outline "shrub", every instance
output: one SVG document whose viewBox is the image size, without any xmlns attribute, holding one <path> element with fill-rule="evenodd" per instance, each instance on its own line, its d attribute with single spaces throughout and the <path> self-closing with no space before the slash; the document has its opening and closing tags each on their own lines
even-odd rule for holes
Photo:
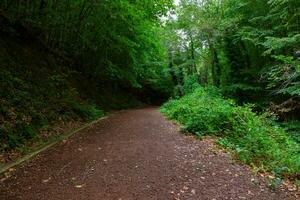
<svg viewBox="0 0 300 200">
<path fill-rule="evenodd" d="M 88 120 L 94 120 L 103 116 L 104 116 L 104 112 L 103 111 L 98 109 L 95 105 L 84 104 L 80 104 L 76 102 L 77 103 L 73 105 L 73 108 L 77 114 Z"/>
<path fill-rule="evenodd" d="M 196 88 L 200 87 L 200 84 L 198 82 L 198 76 L 196 75 L 192 75 L 187 77 L 186 78 L 183 85 L 182 89 L 184 94 L 187 94 L 193 92 Z"/>
<path fill-rule="evenodd" d="M 183 131 L 191 132 L 199 136 L 208 135 L 220 136 L 219 144 L 236 151 L 240 159 L 244 162 L 275 173 L 284 176 L 294 175 L 300 172 L 300 149 L 299 145 L 290 139 L 282 128 L 278 127 L 270 117 L 266 114 L 258 115 L 251 110 L 251 105 L 241 106 L 237 106 L 234 101 L 223 99 L 216 89 L 212 88 L 204 88 L 200 87 L 178 100 L 171 100 L 162 106 L 161 112 L 169 118 L 178 121 L 183 127 Z"/>
<path fill-rule="evenodd" d="M 62 73 L 53 74 L 40 71 L 35 72 L 39 74 L 38 78 L 43 78 L 44 81 L 30 79 L 30 81 L 25 79 L 13 65 L 10 70 L 0 68 L 0 88 L 4 88 L 0 93 L 0 151 L 17 148 L 24 145 L 28 141 L 39 140 L 39 130 L 43 127 L 60 119 L 67 120 L 81 118 L 88 120 L 94 120 L 104 115 L 103 111 L 99 110 L 93 105 L 78 99 L 79 93 L 71 87 L 67 75 Z M 34 68 L 37 70 L 42 70 L 42 68 Z"/>
</svg>

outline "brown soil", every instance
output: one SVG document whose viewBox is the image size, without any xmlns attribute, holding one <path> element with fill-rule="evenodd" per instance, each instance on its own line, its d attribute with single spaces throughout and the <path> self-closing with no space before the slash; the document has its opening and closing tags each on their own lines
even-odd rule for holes
<svg viewBox="0 0 300 200">
<path fill-rule="evenodd" d="M 152 200 L 185 199 L 190 200 L 199 199 L 203 200 L 244 199 L 260 199 L 264 200 L 273 199 L 297 199 L 295 192 L 289 192 L 282 190 L 272 190 L 259 178 L 255 176 L 245 167 L 234 163 L 229 154 L 216 150 L 216 147 L 210 139 L 197 140 L 193 137 L 180 134 L 177 126 L 164 119 L 156 108 L 141 109 L 119 112 L 55 147 L 41 154 L 34 159 L 20 167 L 11 173 L 11 177 L 1 182 L 0 193 L 1 200 L 92 200 Z"/>
</svg>

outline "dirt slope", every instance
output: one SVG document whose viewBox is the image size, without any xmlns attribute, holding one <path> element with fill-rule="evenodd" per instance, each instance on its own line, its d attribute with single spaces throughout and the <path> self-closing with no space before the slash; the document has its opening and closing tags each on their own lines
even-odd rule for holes
<svg viewBox="0 0 300 200">
<path fill-rule="evenodd" d="M 254 199 L 258 200 L 279 199 L 297 199 L 294 194 L 271 190 L 255 177 L 244 167 L 233 163 L 228 154 L 218 151 L 210 140 L 199 141 L 190 136 L 184 136 L 178 132 L 178 127 L 163 118 L 156 108 L 142 109 L 118 112 L 89 129 L 82 132 L 66 142 L 40 155 L 14 172 L 12 177 L 0 183 L 0 200 L 16 200 L 20 199 L 29 200 L 130 200 L 137 200 L 200 199 L 206 200 L 241 199 Z"/>
</svg>

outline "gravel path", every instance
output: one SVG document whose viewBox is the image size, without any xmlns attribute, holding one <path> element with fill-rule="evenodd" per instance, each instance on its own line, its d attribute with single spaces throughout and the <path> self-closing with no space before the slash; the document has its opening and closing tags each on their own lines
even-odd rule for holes
<svg viewBox="0 0 300 200">
<path fill-rule="evenodd" d="M 177 126 L 163 117 L 156 108 L 141 109 L 118 112 L 88 129 L 83 131 L 70 139 L 43 153 L 14 171 L 9 179 L 0 182 L 0 200 L 135 200 L 196 200 L 250 199 L 263 200 L 276 199 L 280 200 L 287 199 L 297 199 L 294 194 L 283 191 L 274 191 L 270 189 L 260 180 L 256 177 L 245 167 L 234 163 L 228 154 L 218 150 L 211 140 L 207 139 L 200 141 L 193 137 L 180 134 Z"/>
</svg>

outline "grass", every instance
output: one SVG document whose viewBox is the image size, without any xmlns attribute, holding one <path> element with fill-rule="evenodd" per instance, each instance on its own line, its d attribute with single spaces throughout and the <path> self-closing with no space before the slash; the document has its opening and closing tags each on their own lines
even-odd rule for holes
<svg viewBox="0 0 300 200">
<path fill-rule="evenodd" d="M 212 135 L 219 137 L 218 143 L 227 148 L 234 150 L 237 154 L 240 160 L 247 164 L 251 165 L 264 170 L 272 172 L 278 176 L 291 178 L 299 176 L 300 168 L 300 146 L 287 135 L 284 129 L 275 124 L 274 120 L 267 114 L 258 115 L 251 110 L 251 105 L 243 106 L 237 106 L 233 101 L 222 98 L 218 91 L 213 88 L 206 88 L 198 87 L 198 88 L 179 99 L 169 101 L 161 107 L 161 112 L 170 119 L 176 120 L 183 126 L 182 130 L 199 136 Z"/>
</svg>

